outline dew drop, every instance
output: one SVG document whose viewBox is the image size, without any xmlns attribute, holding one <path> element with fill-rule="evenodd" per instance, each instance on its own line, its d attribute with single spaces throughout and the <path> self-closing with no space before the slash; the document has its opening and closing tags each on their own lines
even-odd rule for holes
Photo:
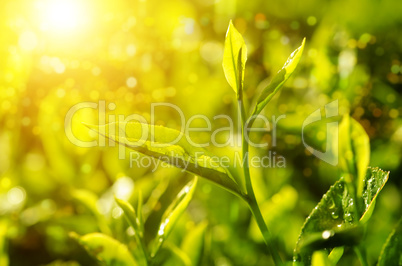
<svg viewBox="0 0 402 266">
<path fill-rule="evenodd" d="M 331 213 L 331 215 L 333 219 L 337 219 L 339 217 L 338 213 L 334 211 L 334 212 Z"/>
<path fill-rule="evenodd" d="M 330 236 L 331 238 L 332 232 L 328 230 L 324 231 L 322 234 L 322 238 L 324 239 L 328 239 Z"/>
<path fill-rule="evenodd" d="M 351 222 L 352 221 L 352 217 L 351 213 L 349 213 L 345 214 L 345 217 L 344 217 L 347 222 Z"/>
</svg>

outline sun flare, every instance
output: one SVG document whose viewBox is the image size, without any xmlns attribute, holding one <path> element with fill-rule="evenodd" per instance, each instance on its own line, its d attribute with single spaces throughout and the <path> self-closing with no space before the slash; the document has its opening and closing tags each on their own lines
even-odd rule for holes
<svg viewBox="0 0 402 266">
<path fill-rule="evenodd" d="M 78 1 L 58 0 L 48 0 L 39 4 L 41 24 L 41 29 L 44 31 L 61 32 L 65 32 L 74 31 L 80 28 L 84 25 L 84 7 Z"/>
</svg>

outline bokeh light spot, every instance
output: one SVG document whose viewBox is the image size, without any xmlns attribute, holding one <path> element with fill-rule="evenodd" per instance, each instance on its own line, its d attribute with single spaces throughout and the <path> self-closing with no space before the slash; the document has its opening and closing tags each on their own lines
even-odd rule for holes
<svg viewBox="0 0 402 266">
<path fill-rule="evenodd" d="M 200 53 L 202 58 L 206 61 L 213 64 L 217 64 L 221 62 L 221 59 L 223 55 L 223 46 L 218 42 L 207 42 L 201 46 Z"/>
<path fill-rule="evenodd" d="M 307 24 L 311 26 L 314 26 L 317 22 L 317 21 L 316 17 L 312 16 L 309 16 L 307 19 Z"/>
<path fill-rule="evenodd" d="M 21 121 L 21 124 L 24 126 L 29 126 L 31 122 L 31 121 L 30 117 L 26 116 L 27 117 L 23 117 Z"/>
<path fill-rule="evenodd" d="M 136 54 L 137 50 L 135 45 L 133 44 L 129 44 L 128 46 L 127 44 L 126 52 L 128 56 L 134 56 Z"/>
<path fill-rule="evenodd" d="M 389 116 L 394 119 L 398 117 L 399 115 L 399 111 L 395 109 L 391 109 L 389 112 Z"/>
<path fill-rule="evenodd" d="M 34 50 L 37 46 L 38 44 L 38 40 L 36 34 L 31 31 L 26 31 L 22 33 L 19 38 L 18 44 L 22 50 L 26 51 L 30 51 Z"/>
<path fill-rule="evenodd" d="M 126 81 L 126 85 L 130 88 L 132 88 L 136 87 L 137 83 L 137 79 L 133 77 L 129 77 Z"/>
<path fill-rule="evenodd" d="M 113 186 L 113 191 L 116 197 L 120 199 L 127 200 L 130 196 L 131 195 L 134 188 L 134 184 L 133 180 L 128 177 L 122 177 L 118 179 Z"/>
<path fill-rule="evenodd" d="M 400 70 L 400 66 L 396 64 L 395 64 L 391 66 L 391 72 L 395 74 L 397 74 Z M 402 72 L 402 69 L 401 70 Z"/>
<path fill-rule="evenodd" d="M 7 199 L 10 204 L 17 205 L 21 203 L 25 200 L 26 195 L 25 190 L 21 187 L 14 187 L 7 192 Z"/>
</svg>

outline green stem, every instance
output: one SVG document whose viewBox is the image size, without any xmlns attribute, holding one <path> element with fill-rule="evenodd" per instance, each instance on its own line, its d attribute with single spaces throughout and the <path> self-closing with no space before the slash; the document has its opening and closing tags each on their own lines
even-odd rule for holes
<svg viewBox="0 0 402 266">
<path fill-rule="evenodd" d="M 238 103 L 241 115 L 241 119 L 242 139 L 242 151 L 243 169 L 244 173 L 246 190 L 247 194 L 247 202 L 250 209 L 263 236 L 263 238 L 274 261 L 275 265 L 284 265 L 277 250 L 274 245 L 272 240 L 272 236 L 265 222 L 258 205 L 252 185 L 249 166 L 248 158 L 249 150 L 248 141 L 245 137 L 245 131 L 249 126 L 244 124 L 247 122 L 246 114 L 242 99 L 242 93 L 240 92 Z"/>
<path fill-rule="evenodd" d="M 272 240 L 272 236 L 266 224 L 259 208 L 256 202 L 252 203 L 250 200 L 249 205 L 249 207 L 252 213 L 261 232 L 263 236 L 263 238 L 274 261 L 275 265 L 283 265 L 282 259 L 281 258 Z"/>
<path fill-rule="evenodd" d="M 147 251 L 146 245 L 143 238 L 142 237 L 138 240 L 139 242 L 139 244 L 145 259 L 146 263 L 146 265 L 148 265 L 151 258 L 150 257 Z M 137 232 L 136 233 L 137 235 Z"/>
<path fill-rule="evenodd" d="M 355 246 L 354 249 L 355 252 L 360 261 L 362 266 L 366 266 L 370 265 L 368 263 L 366 254 L 365 249 L 360 246 Z"/>
</svg>

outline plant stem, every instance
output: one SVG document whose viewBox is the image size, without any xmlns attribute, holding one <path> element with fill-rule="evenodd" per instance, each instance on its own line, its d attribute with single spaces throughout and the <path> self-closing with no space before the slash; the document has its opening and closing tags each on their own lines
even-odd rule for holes
<svg viewBox="0 0 402 266">
<path fill-rule="evenodd" d="M 141 237 L 138 241 L 139 241 L 139 245 L 144 256 L 146 263 L 146 265 L 148 265 L 150 260 L 150 257 L 147 251 L 146 245 L 143 238 Z"/>
<path fill-rule="evenodd" d="M 366 253 L 364 248 L 360 246 L 356 246 L 355 245 L 354 250 L 362 266 L 367 266 L 369 265 L 367 259 Z"/>
<path fill-rule="evenodd" d="M 278 252 L 274 245 L 272 240 L 272 236 L 265 222 L 258 205 L 252 185 L 250 173 L 248 158 L 249 150 L 248 141 L 246 138 L 245 131 L 249 127 L 244 123 L 247 123 L 247 119 L 245 109 L 243 104 L 242 93 L 240 89 L 238 102 L 238 106 L 241 114 L 241 118 L 242 142 L 242 154 L 243 168 L 245 180 L 246 189 L 247 197 L 247 202 L 250 209 L 263 236 L 263 238 L 274 261 L 275 265 L 283 265 L 282 261 Z"/>
<path fill-rule="evenodd" d="M 282 259 L 281 258 L 272 240 L 272 236 L 265 222 L 258 206 L 256 202 L 252 203 L 253 202 L 249 202 L 249 207 L 252 213 L 261 232 L 263 236 L 263 238 L 274 261 L 275 265 L 283 265 Z"/>
</svg>

